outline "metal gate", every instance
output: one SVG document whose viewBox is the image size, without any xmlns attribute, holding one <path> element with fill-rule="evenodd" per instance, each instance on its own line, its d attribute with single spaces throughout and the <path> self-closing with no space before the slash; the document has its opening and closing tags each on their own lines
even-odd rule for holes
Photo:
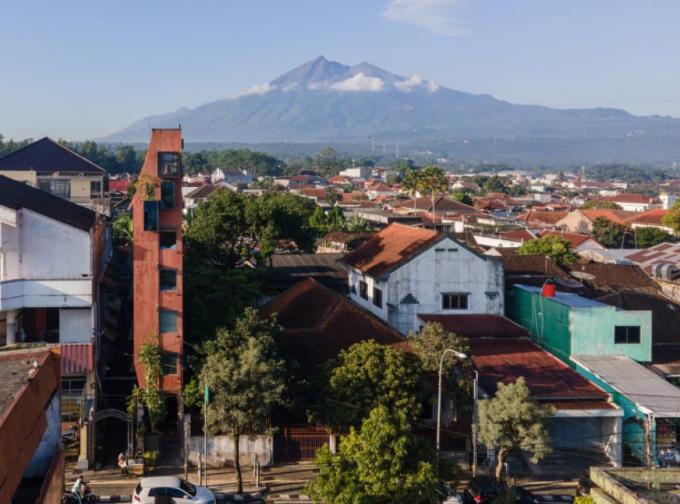
<svg viewBox="0 0 680 504">
<path fill-rule="evenodd" d="M 283 461 L 298 461 L 311 460 L 316 457 L 317 450 L 329 442 L 329 435 L 323 430 L 319 430 L 311 428 L 283 428 L 282 431 L 274 435 L 274 458 L 276 462 Z"/>
</svg>

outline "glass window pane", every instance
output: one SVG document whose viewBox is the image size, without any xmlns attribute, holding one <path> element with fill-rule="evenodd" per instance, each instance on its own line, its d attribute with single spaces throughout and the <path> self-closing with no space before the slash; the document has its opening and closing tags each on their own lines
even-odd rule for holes
<svg viewBox="0 0 680 504">
<path fill-rule="evenodd" d="M 173 182 L 169 182 L 163 181 L 161 184 L 161 198 L 160 203 L 161 205 L 161 209 L 175 209 L 175 185 Z"/>
<path fill-rule="evenodd" d="M 154 201 L 144 201 L 144 231 L 158 231 L 158 202 Z"/>
<path fill-rule="evenodd" d="M 161 310 L 160 312 L 159 331 L 162 333 L 174 333 L 178 332 L 178 312 L 173 310 Z"/>
<path fill-rule="evenodd" d="M 179 153 L 173 152 L 162 152 L 158 154 L 158 161 L 159 177 L 166 178 L 177 178 L 180 174 L 180 157 Z"/>
<path fill-rule="evenodd" d="M 160 249 L 177 249 L 177 233 L 175 229 L 162 229 L 160 235 Z"/>
<path fill-rule="evenodd" d="M 160 290 L 165 291 L 177 290 L 177 269 L 160 269 Z"/>
</svg>

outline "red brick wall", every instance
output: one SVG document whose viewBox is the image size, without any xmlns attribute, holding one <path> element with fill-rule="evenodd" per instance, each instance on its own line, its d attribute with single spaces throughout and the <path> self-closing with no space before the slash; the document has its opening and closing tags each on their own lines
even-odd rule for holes
<svg viewBox="0 0 680 504">
<path fill-rule="evenodd" d="M 0 366 L 8 360 L 37 360 L 40 365 L 34 376 L 15 397 L 0 424 L 0 503 L 10 502 L 23 476 L 29 465 L 47 427 L 45 408 L 54 392 L 59 390 L 60 378 L 60 363 L 58 355 L 47 350 L 43 352 L 34 352 L 12 353 L 0 356 Z"/>
<path fill-rule="evenodd" d="M 35 504 L 60 504 L 63 494 L 65 486 L 65 452 L 59 451 L 54 454 L 51 466 L 41 488 L 39 497 Z"/>
<path fill-rule="evenodd" d="M 159 309 L 166 309 L 178 311 L 178 332 L 160 335 L 161 345 L 165 351 L 179 354 L 181 363 L 182 345 L 183 310 L 182 295 L 183 291 L 182 272 L 182 215 L 181 177 L 177 179 L 162 179 L 175 182 L 175 210 L 159 210 L 159 228 L 175 228 L 177 232 L 177 250 L 160 250 L 159 239 L 159 232 L 144 231 L 143 218 L 143 200 L 138 192 L 133 201 L 134 208 L 133 215 L 134 237 L 133 249 L 134 341 L 135 355 L 151 332 L 159 333 Z M 181 152 L 182 148 L 181 130 L 161 130 L 153 129 L 142 172 L 158 178 L 158 152 Z M 159 271 L 161 267 L 173 268 L 178 270 L 177 290 L 161 292 L 159 282 Z M 177 375 L 164 376 L 162 383 L 163 390 L 172 393 L 180 392 L 182 383 L 181 364 Z M 135 367 L 139 384 L 144 387 L 143 368 L 135 361 Z M 156 199 L 160 200 L 160 179 L 156 191 Z"/>
</svg>

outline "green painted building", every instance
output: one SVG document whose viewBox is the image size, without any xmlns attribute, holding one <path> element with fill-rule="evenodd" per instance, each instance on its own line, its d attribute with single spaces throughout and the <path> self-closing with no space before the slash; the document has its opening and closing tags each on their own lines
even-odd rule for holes
<svg viewBox="0 0 680 504">
<path fill-rule="evenodd" d="M 573 367 L 570 356 L 575 355 L 615 355 L 626 356 L 638 362 L 652 362 L 652 311 L 642 311 L 624 310 L 573 294 L 557 292 L 554 297 L 541 296 L 541 288 L 515 285 L 506 300 L 507 316 L 527 329 L 531 332 L 531 338 L 540 346 Z"/>
</svg>

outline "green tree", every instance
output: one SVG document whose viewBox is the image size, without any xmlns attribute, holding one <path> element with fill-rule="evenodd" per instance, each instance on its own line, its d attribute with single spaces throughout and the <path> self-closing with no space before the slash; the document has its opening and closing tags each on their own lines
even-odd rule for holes
<svg viewBox="0 0 680 504">
<path fill-rule="evenodd" d="M 415 358 L 399 350 L 369 340 L 354 345 L 347 350 L 342 351 L 338 357 L 326 363 L 322 379 L 322 394 L 312 414 L 313 418 L 336 432 L 348 432 L 350 427 L 358 427 L 371 410 L 380 405 L 410 421 L 416 419 L 420 409 L 420 366 Z"/>
<path fill-rule="evenodd" d="M 328 233 L 329 228 L 328 223 L 328 219 L 326 214 L 322 207 L 317 207 L 311 217 L 310 216 L 309 225 L 316 230 L 317 236 L 321 237 Z"/>
<path fill-rule="evenodd" d="M 413 199 L 414 209 L 414 213 L 416 210 L 416 199 L 422 188 L 423 178 L 423 173 L 419 170 L 409 170 L 405 172 L 405 174 L 402 183 L 402 189 Z"/>
<path fill-rule="evenodd" d="M 614 202 L 606 201 L 590 200 L 581 205 L 580 209 L 584 210 L 591 209 L 603 209 L 622 210 L 621 206 Z"/>
<path fill-rule="evenodd" d="M 386 184 L 391 187 L 398 183 L 402 182 L 402 177 L 397 173 L 393 173 L 388 176 L 386 180 Z"/>
<path fill-rule="evenodd" d="M 498 176 L 492 176 L 487 179 L 483 184 L 483 189 L 485 193 L 507 193 L 508 189 L 505 182 L 503 178 Z"/>
<path fill-rule="evenodd" d="M 428 165 L 422 169 L 422 178 L 421 187 L 422 191 L 430 195 L 432 207 L 432 215 L 433 223 L 435 220 L 435 203 L 436 197 L 446 193 L 448 188 L 448 182 L 443 170 L 439 166 Z"/>
<path fill-rule="evenodd" d="M 669 210 L 667 214 L 662 218 L 662 224 L 667 227 L 673 230 L 674 233 L 680 233 L 680 200 L 677 200 L 672 206 Z"/>
<path fill-rule="evenodd" d="M 455 201 L 462 203 L 466 205 L 473 206 L 474 202 L 472 198 L 467 194 L 463 192 L 459 192 L 457 191 L 452 194 L 451 198 Z"/>
<path fill-rule="evenodd" d="M 342 195 L 336 191 L 334 187 L 328 186 L 325 190 L 325 201 L 330 205 L 334 205 L 342 200 Z"/>
<path fill-rule="evenodd" d="M 648 248 L 664 242 L 675 242 L 674 238 L 668 234 L 665 230 L 654 227 L 643 227 L 641 228 L 637 228 L 633 230 L 634 236 L 634 242 L 635 248 Z"/>
<path fill-rule="evenodd" d="M 509 455 L 518 450 L 522 450 L 532 453 L 532 461 L 536 462 L 551 453 L 551 445 L 549 431 L 550 420 L 553 414 L 552 408 L 543 408 L 529 398 L 529 390 L 526 385 L 524 378 L 520 377 L 515 383 L 506 385 L 498 382 L 498 390 L 492 399 L 478 401 L 479 423 L 479 440 L 488 447 L 498 447 L 497 465 L 495 473 L 497 480 L 501 478 L 504 465 Z"/>
<path fill-rule="evenodd" d="M 607 248 L 628 248 L 632 242 L 632 236 L 628 227 L 601 216 L 596 218 L 593 222 L 591 233 L 592 238 Z"/>
<path fill-rule="evenodd" d="M 131 215 L 126 212 L 122 212 L 114 219 L 112 226 L 112 239 L 114 244 L 120 246 L 126 246 L 131 244 L 133 240 L 133 225 Z"/>
<path fill-rule="evenodd" d="M 344 228 L 345 219 L 342 210 L 339 206 L 335 206 L 328 212 L 327 217 L 328 226 L 331 231 L 340 230 Z"/>
<path fill-rule="evenodd" d="M 525 242 L 521 246 L 518 251 L 518 255 L 540 255 L 549 257 L 554 262 L 559 265 L 568 265 L 576 262 L 578 256 L 571 251 L 571 243 L 560 236 L 551 234 Z"/>
<path fill-rule="evenodd" d="M 408 423 L 403 415 L 396 414 L 384 406 L 377 406 L 363 422 L 359 431 L 353 428 L 348 436 L 341 442 L 339 453 L 333 455 L 327 446 L 318 451 L 315 463 L 319 470 L 315 480 L 307 484 L 306 491 L 314 501 L 338 504 L 430 504 L 442 502 L 445 497 L 441 490 L 433 453 L 425 448 L 422 441 L 408 430 Z M 453 480 L 459 474 L 452 470 L 449 475 L 442 475 L 446 479 Z"/>
<path fill-rule="evenodd" d="M 139 171 L 141 167 L 137 162 L 137 157 L 135 149 L 129 145 L 122 145 L 117 147 L 116 146 L 115 157 L 118 164 L 118 168 L 121 172 L 134 173 Z"/>
<path fill-rule="evenodd" d="M 165 397 L 160 388 L 163 374 L 162 365 L 162 361 L 163 357 L 158 335 L 155 333 L 151 333 L 140 347 L 137 354 L 137 362 L 143 366 L 144 372 L 145 385 L 141 394 L 148 413 L 152 431 L 157 432 L 160 424 L 167 417 L 167 408 Z"/>
<path fill-rule="evenodd" d="M 313 163 L 314 169 L 323 174 L 328 175 L 337 175 L 342 164 L 340 161 L 336 150 L 329 146 L 320 150 L 314 158 Z"/>
<path fill-rule="evenodd" d="M 218 331 L 215 339 L 205 344 L 206 359 L 200 374 L 201 382 L 210 388 L 211 400 L 206 413 L 208 431 L 211 435 L 226 434 L 232 437 L 234 445 L 234 461 L 237 478 L 237 493 L 241 494 L 243 490 L 239 444 L 241 436 L 264 429 L 266 420 L 276 406 L 284 403 L 287 373 L 286 363 L 280 356 L 276 341 L 282 334 L 283 330 L 274 319 L 261 320 L 256 309 L 248 308 L 231 331 L 222 329 Z"/>
</svg>

